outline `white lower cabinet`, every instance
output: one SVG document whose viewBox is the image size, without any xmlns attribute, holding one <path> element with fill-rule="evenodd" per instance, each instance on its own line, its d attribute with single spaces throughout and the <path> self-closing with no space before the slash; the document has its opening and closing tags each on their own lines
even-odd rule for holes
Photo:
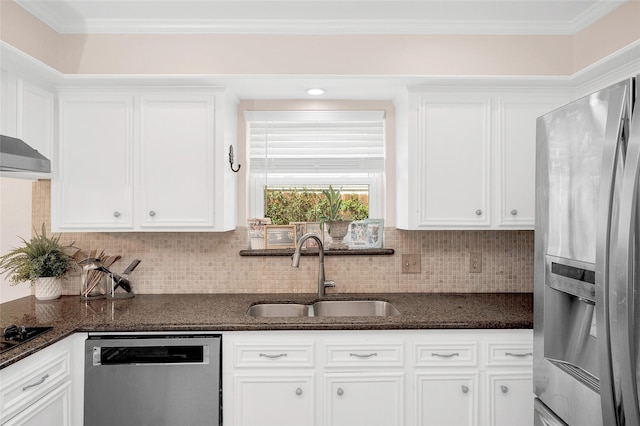
<svg viewBox="0 0 640 426">
<path fill-rule="evenodd" d="M 71 387 L 69 381 L 50 392 L 45 396 L 22 411 L 3 425 L 10 426 L 18 425 L 25 426 L 46 426 L 71 425 L 70 413 L 71 399 Z"/>
<path fill-rule="evenodd" d="M 238 374 L 233 376 L 234 400 L 233 425 L 291 426 L 308 425 L 314 424 L 314 374 L 292 374 L 285 371 L 275 371 L 274 374 Z"/>
<path fill-rule="evenodd" d="M 324 424 L 334 426 L 380 426 L 403 425 L 403 372 L 387 373 L 369 371 L 360 373 L 333 373 L 325 374 L 324 389 Z"/>
<path fill-rule="evenodd" d="M 416 392 L 416 413 L 417 419 L 416 424 L 421 425 L 448 426 L 461 426 L 477 424 L 478 399 L 479 394 L 477 373 L 461 373 L 446 371 L 441 373 L 419 373 L 415 374 Z"/>
<path fill-rule="evenodd" d="M 288 331 L 230 332 L 223 335 L 223 419 L 226 426 L 295 425 L 299 426 L 416 425 L 488 425 L 533 426 L 532 343 L 532 330 L 381 330 L 377 331 Z"/>
<path fill-rule="evenodd" d="M 492 373 L 487 373 L 487 381 L 489 385 L 488 393 L 490 400 L 488 409 L 489 419 L 488 424 L 495 426 L 523 426 L 532 424 L 532 416 L 534 405 L 532 394 L 532 377 L 531 372 L 527 371 L 522 372 Z"/>
<path fill-rule="evenodd" d="M 83 425 L 83 360 L 85 334 L 77 333 L 18 362 L 0 370 L 0 425 L 64 426 Z"/>
</svg>

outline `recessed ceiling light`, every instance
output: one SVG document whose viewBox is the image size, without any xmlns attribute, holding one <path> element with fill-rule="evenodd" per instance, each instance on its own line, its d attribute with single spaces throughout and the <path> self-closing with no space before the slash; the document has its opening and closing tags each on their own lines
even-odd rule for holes
<svg viewBox="0 0 640 426">
<path fill-rule="evenodd" d="M 325 90 L 321 88 L 313 88 L 305 90 L 307 91 L 305 92 L 310 95 L 317 96 L 321 95 L 325 93 Z"/>
</svg>

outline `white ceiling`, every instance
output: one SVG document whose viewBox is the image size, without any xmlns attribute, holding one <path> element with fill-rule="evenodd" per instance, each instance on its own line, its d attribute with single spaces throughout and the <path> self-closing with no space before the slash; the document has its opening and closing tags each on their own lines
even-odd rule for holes
<svg viewBox="0 0 640 426">
<path fill-rule="evenodd" d="M 627 0 L 383 0 L 379 1 L 357 0 L 14 0 L 21 6 L 60 33 L 70 34 L 99 33 L 202 33 L 289 34 L 573 34 L 610 12 Z"/>
</svg>

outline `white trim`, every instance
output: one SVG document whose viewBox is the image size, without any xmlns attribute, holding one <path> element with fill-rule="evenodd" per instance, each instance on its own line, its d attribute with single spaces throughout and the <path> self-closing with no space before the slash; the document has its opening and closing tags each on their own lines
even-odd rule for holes
<svg viewBox="0 0 640 426">
<path fill-rule="evenodd" d="M 559 21 L 511 20 L 504 20 L 416 19 L 389 18 L 377 19 L 232 19 L 153 18 L 149 19 L 122 18 L 110 19 L 66 19 L 58 14 L 52 13 L 52 6 L 43 6 L 48 2 L 37 2 L 22 0 L 15 0 L 19 5 L 60 34 L 238 34 L 491 34 L 572 35 L 593 23 L 624 3 L 625 0 L 599 1 L 576 19 Z"/>
<path fill-rule="evenodd" d="M 640 39 L 575 73 L 571 77 L 571 82 L 575 89 L 577 95 L 585 95 L 596 91 L 629 77 L 640 75 Z"/>
<path fill-rule="evenodd" d="M 379 122 L 383 120 L 385 115 L 385 111 L 358 111 L 354 110 L 334 111 L 326 111 L 316 110 L 302 111 L 298 110 L 296 111 L 244 111 L 244 117 L 247 122 L 254 121 L 260 122 L 267 121 L 318 121 L 322 122 L 329 121 L 366 121 Z"/>
</svg>

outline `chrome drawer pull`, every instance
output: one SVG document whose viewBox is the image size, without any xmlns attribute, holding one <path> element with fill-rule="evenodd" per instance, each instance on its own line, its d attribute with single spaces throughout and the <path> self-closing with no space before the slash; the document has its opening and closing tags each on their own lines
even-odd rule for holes
<svg viewBox="0 0 640 426">
<path fill-rule="evenodd" d="M 302 394 L 303 392 L 301 388 L 298 387 L 295 392 L 297 396 L 303 395 Z"/>
<path fill-rule="evenodd" d="M 505 356 L 509 356 L 521 358 L 534 355 L 530 352 L 524 353 L 517 353 L 505 352 Z"/>
<path fill-rule="evenodd" d="M 38 386 L 42 384 L 49 378 L 49 374 L 44 374 L 46 375 L 42 376 L 40 380 L 34 383 L 23 387 L 21 391 L 25 391 L 29 389 L 30 388 Z"/>
<path fill-rule="evenodd" d="M 459 353 L 442 354 L 438 353 L 432 353 L 432 357 L 446 358 L 450 358 L 454 357 L 459 356 Z"/>
<path fill-rule="evenodd" d="M 469 392 L 469 388 L 465 385 L 462 385 L 461 389 L 464 394 L 467 394 Z"/>
<path fill-rule="evenodd" d="M 500 388 L 502 393 L 506 394 L 507 392 L 508 394 L 508 387 L 503 385 L 501 385 Z"/>
<path fill-rule="evenodd" d="M 379 354 L 375 353 L 363 354 L 350 353 L 349 356 L 351 357 L 364 358 L 368 358 L 377 356 Z"/>
<path fill-rule="evenodd" d="M 270 359 L 276 359 L 284 357 L 288 356 L 287 355 L 286 353 L 274 354 L 274 355 L 262 353 L 261 354 L 260 352 L 259 357 L 262 357 Z"/>
<path fill-rule="evenodd" d="M 344 394 L 344 392 L 342 388 L 338 388 L 337 391 L 337 395 L 339 396 L 343 396 Z"/>
</svg>

